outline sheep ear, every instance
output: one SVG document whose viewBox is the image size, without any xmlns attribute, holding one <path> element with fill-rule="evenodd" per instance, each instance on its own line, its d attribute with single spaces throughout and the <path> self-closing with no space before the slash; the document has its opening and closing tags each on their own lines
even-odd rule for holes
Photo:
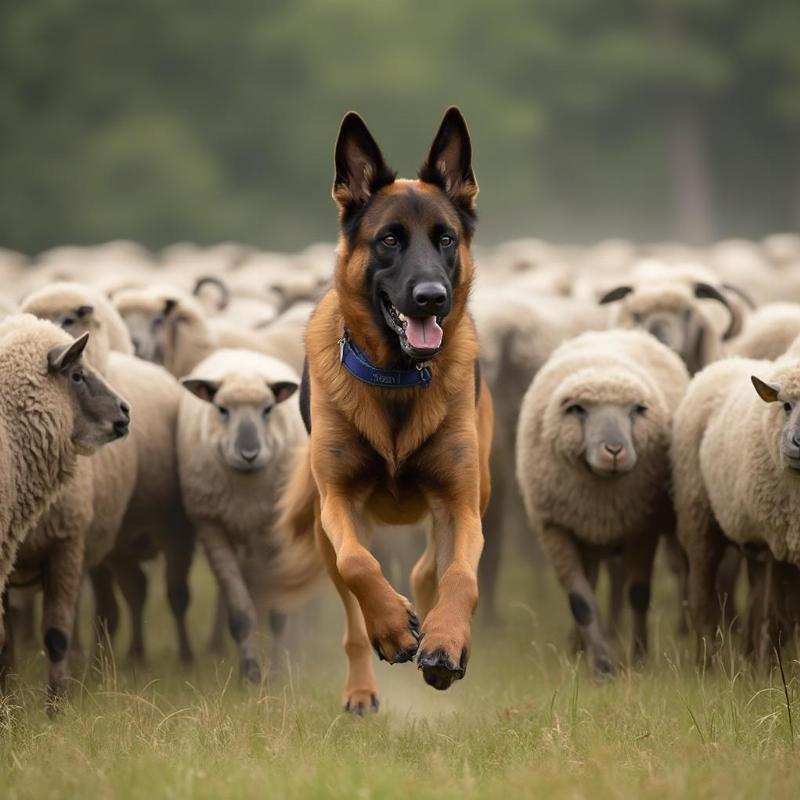
<svg viewBox="0 0 800 800">
<path fill-rule="evenodd" d="M 276 403 L 283 402 L 294 394 L 298 388 L 298 384 L 294 382 L 290 382 L 278 382 L 269 384 L 269 387 L 275 396 Z"/>
<path fill-rule="evenodd" d="M 751 376 L 751 381 L 755 389 L 759 396 L 764 402 L 769 403 L 777 402 L 781 387 L 780 385 L 768 383 L 755 376 Z"/>
<path fill-rule="evenodd" d="M 79 319 L 83 319 L 93 314 L 94 312 L 94 306 L 90 305 L 81 305 L 74 311 Z"/>
<path fill-rule="evenodd" d="M 699 282 L 694 285 L 694 295 L 699 299 L 712 299 L 717 301 L 723 305 L 727 310 L 730 316 L 730 321 L 727 329 L 723 335 L 723 341 L 727 341 L 735 335 L 737 327 L 737 316 L 732 307 L 729 301 L 719 289 L 709 284 L 703 282 Z"/>
<path fill-rule="evenodd" d="M 385 186 L 394 182 L 395 174 L 387 166 L 379 147 L 369 131 L 363 119 L 355 112 L 349 112 L 342 121 L 335 148 L 335 176 L 332 194 L 341 211 L 346 214 L 365 204 L 374 193 Z"/>
<path fill-rule="evenodd" d="M 68 344 L 63 345 L 52 348 L 48 354 L 48 369 L 50 373 L 58 373 L 64 371 L 76 363 L 80 358 L 87 345 L 89 338 L 89 333 L 87 332 Z"/>
<path fill-rule="evenodd" d="M 418 176 L 421 181 L 439 186 L 456 205 L 469 212 L 474 211 L 479 188 L 473 172 L 471 161 L 472 155 L 471 142 L 465 119 L 458 107 L 452 106 L 446 111 L 426 159 L 420 168 Z"/>
<path fill-rule="evenodd" d="M 220 386 L 220 382 L 193 378 L 182 378 L 180 381 L 183 387 L 200 399 L 207 402 L 213 402 L 215 396 Z"/>
<path fill-rule="evenodd" d="M 619 286 L 607 292 L 599 299 L 598 304 L 607 304 L 618 301 L 622 299 L 634 291 L 632 286 Z"/>
</svg>

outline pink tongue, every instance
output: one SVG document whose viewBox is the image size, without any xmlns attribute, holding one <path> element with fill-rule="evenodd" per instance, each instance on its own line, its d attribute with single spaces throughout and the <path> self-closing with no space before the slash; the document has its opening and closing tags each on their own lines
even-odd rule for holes
<svg viewBox="0 0 800 800">
<path fill-rule="evenodd" d="M 441 345 L 443 334 L 442 329 L 437 322 L 435 315 L 423 318 L 416 318 L 408 317 L 405 331 L 409 344 L 416 349 L 438 349 Z"/>
</svg>

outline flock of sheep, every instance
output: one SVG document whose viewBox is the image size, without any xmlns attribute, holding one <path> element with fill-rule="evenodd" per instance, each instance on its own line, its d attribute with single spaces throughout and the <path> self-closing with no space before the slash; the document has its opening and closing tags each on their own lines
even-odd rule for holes
<svg viewBox="0 0 800 800">
<path fill-rule="evenodd" d="M 470 306 L 481 338 L 482 372 L 493 393 L 497 416 L 492 459 L 493 496 L 483 524 L 486 540 L 480 574 L 482 614 L 496 618 L 496 583 L 503 548 L 534 531 L 566 594 L 574 621 L 573 646 L 584 649 L 595 674 L 614 672 L 616 661 L 607 637 L 627 596 L 633 618 L 633 659 L 646 653 L 651 574 L 660 540 L 676 579 L 675 612 L 681 626 L 691 619 L 706 658 L 713 652 L 719 627 L 741 616 L 744 647 L 763 660 L 800 618 L 796 592 L 800 550 L 800 341 L 800 236 L 785 234 L 755 242 L 727 240 L 706 248 L 609 241 L 584 248 L 523 239 L 476 252 L 478 275 Z M 243 678 L 259 681 L 258 626 L 268 622 L 274 649 L 280 647 L 288 613 L 307 597 L 323 572 L 312 542 L 296 539 L 277 524 L 281 493 L 306 438 L 296 394 L 303 368 L 303 327 L 333 275 L 334 247 L 320 243 L 296 254 L 266 253 L 233 243 L 207 248 L 181 244 L 154 255 L 130 242 L 53 249 L 32 260 L 0 250 L 0 587 L 4 600 L 0 624 L 0 678 L 13 671 L 13 627 L 24 630 L 36 591 L 43 591 L 41 631 L 49 661 L 49 693 L 54 698 L 65 692 L 70 650 L 79 645 L 76 612 L 83 579 L 92 586 L 95 632 L 113 639 L 118 623 L 117 589 L 131 617 L 130 656 L 144 657 L 145 562 L 162 556 L 181 660 L 191 660 L 188 575 L 197 541 L 218 583 L 219 599 L 210 645 L 222 647 L 226 623 L 237 646 Z M 595 589 L 601 563 L 608 568 L 612 586 L 609 624 L 602 625 Z M 748 607 L 736 610 L 734 588 L 743 564 L 748 572 Z M 379 551 L 388 571 L 391 559 L 413 563 L 413 553 Z"/>
</svg>

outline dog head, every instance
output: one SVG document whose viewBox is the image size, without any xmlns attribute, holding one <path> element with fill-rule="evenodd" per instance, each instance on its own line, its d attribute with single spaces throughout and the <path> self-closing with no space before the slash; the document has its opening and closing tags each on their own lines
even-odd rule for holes
<svg viewBox="0 0 800 800">
<path fill-rule="evenodd" d="M 471 166 L 471 146 L 466 124 L 459 110 L 453 106 L 446 113 L 416 180 L 397 179 L 385 162 L 377 144 L 361 118 L 351 111 L 343 120 L 336 145 L 333 196 L 339 208 L 340 232 L 336 286 L 344 320 L 370 355 L 389 362 L 401 359 L 424 360 L 434 357 L 445 346 L 464 313 L 472 275 L 470 248 L 475 222 L 475 201 L 479 190 Z"/>
</svg>

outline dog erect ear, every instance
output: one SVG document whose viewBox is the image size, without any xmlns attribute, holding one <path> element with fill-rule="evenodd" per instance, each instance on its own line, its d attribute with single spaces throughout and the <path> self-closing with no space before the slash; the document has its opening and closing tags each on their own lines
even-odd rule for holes
<svg viewBox="0 0 800 800">
<path fill-rule="evenodd" d="M 777 402 L 781 387 L 776 384 L 768 383 L 755 376 L 751 376 L 751 381 L 760 398 L 765 402 L 770 403 Z"/>
<path fill-rule="evenodd" d="M 454 106 L 447 110 L 432 144 L 426 160 L 418 172 L 418 178 L 424 182 L 433 184 L 442 189 L 457 206 L 469 212 L 474 211 L 479 188 L 474 175 L 471 162 L 472 156 L 470 137 L 465 120 L 459 109 Z"/>
<path fill-rule="evenodd" d="M 342 211 L 350 211 L 366 203 L 373 193 L 394 181 L 396 175 L 386 165 L 379 147 L 370 133 L 362 118 L 356 112 L 348 112 L 341 124 L 335 148 L 335 177 L 332 195 Z"/>
<path fill-rule="evenodd" d="M 208 402 L 212 402 L 220 386 L 220 382 L 193 378 L 183 378 L 179 381 L 183 387 L 200 399 Z"/>
</svg>

